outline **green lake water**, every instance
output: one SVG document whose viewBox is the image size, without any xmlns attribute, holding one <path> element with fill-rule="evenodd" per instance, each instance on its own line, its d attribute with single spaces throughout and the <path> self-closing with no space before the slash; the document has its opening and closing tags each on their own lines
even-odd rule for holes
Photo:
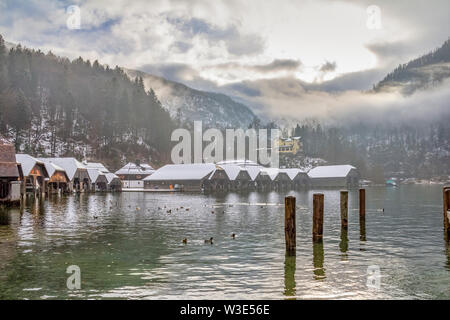
<svg viewBox="0 0 450 320">
<path fill-rule="evenodd" d="M 450 250 L 444 238 L 442 211 L 442 186 L 409 185 L 396 188 L 366 187 L 366 234 L 361 237 L 359 224 L 357 191 L 349 191 L 349 226 L 347 235 L 340 233 L 339 190 L 313 190 L 304 192 L 227 194 L 144 193 L 86 194 L 51 198 L 45 201 L 28 201 L 24 208 L 4 210 L 0 213 L 0 299 L 283 299 L 450 299 Z M 295 257 L 285 257 L 283 200 L 286 195 L 294 195 L 297 200 L 297 251 Z M 312 244 L 312 197 L 317 191 L 325 194 L 324 235 L 323 244 Z M 71 265 L 77 265 L 81 271 L 81 290 L 68 290 L 66 268 Z M 367 287 L 368 271 L 369 266 L 377 266 L 380 271 L 380 287 Z M 214 238 L 213 245 L 205 244 L 204 239 Z M 181 242 L 184 238 L 188 239 L 187 245 Z"/>
</svg>

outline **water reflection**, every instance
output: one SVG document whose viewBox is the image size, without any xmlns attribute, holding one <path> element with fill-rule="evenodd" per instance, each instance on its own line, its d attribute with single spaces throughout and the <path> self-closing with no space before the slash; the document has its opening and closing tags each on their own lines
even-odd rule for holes
<svg viewBox="0 0 450 320">
<path fill-rule="evenodd" d="M 359 221 L 360 227 L 360 239 L 361 241 L 365 241 L 367 240 L 366 237 L 366 228 L 365 219 L 360 219 L 360 223 Z"/>
<path fill-rule="evenodd" d="M 6 208 L 4 208 L 0 207 L 0 225 L 9 225 L 10 223 L 10 217 Z"/>
<path fill-rule="evenodd" d="M 444 231 L 444 235 L 445 251 L 446 259 L 445 268 L 450 271 L 450 239 L 448 233 Z"/>
<path fill-rule="evenodd" d="M 322 280 L 326 278 L 325 273 L 325 268 L 323 267 L 324 261 L 324 249 L 323 242 L 317 242 L 313 241 L 313 257 L 314 275 L 314 279 L 317 280 Z"/>
<path fill-rule="evenodd" d="M 130 193 L 58 196 L 53 194 L 44 202 L 27 199 L 22 216 L 18 208 L 8 209 L 9 215 L 0 216 L 0 234 L 0 299 L 39 299 L 43 297 L 70 298 L 66 285 L 67 275 L 65 271 L 68 265 L 75 264 L 82 268 L 82 291 L 76 294 L 79 298 L 198 299 L 228 297 L 232 299 L 290 299 L 316 297 L 339 297 L 342 290 L 355 293 L 354 297 L 368 298 L 365 278 L 360 281 L 368 265 L 382 265 L 387 288 L 370 296 L 374 298 L 450 298 L 450 243 L 443 243 L 441 187 L 429 186 L 403 186 L 397 189 L 373 188 L 368 203 L 368 208 L 386 207 L 386 217 L 369 210 L 367 218 L 370 242 L 362 241 L 365 237 L 365 223 L 358 233 L 358 192 L 349 193 L 349 211 L 354 220 L 349 226 L 348 232 L 341 230 L 339 191 L 325 191 L 326 222 L 324 243 L 311 243 L 311 214 L 313 193 L 323 191 L 290 192 L 286 194 L 250 192 L 246 194 L 231 193 L 218 195 Z M 286 195 L 297 196 L 297 258 L 284 255 L 284 214 L 283 200 Z M 217 240 L 214 246 L 205 246 L 203 240 L 210 236 Z M 324 248 L 327 244 L 327 269 L 324 268 Z M 352 251 L 359 245 L 368 249 L 362 253 Z M 188 245 L 184 246 L 181 241 L 184 237 L 188 238 Z M 229 239 L 232 232 L 237 234 L 236 240 Z M 182 206 L 190 210 L 175 210 Z"/>
<path fill-rule="evenodd" d="M 294 256 L 286 254 L 285 258 L 284 271 L 284 283 L 285 287 L 284 294 L 286 296 L 291 297 L 296 295 L 296 284 L 295 280 L 296 262 L 296 258 L 295 254 Z"/>
<path fill-rule="evenodd" d="M 348 247 L 348 230 L 345 228 L 341 228 L 341 234 L 339 246 L 341 253 L 341 259 L 342 261 L 346 261 L 348 258 L 348 253 L 347 255 Z"/>
</svg>

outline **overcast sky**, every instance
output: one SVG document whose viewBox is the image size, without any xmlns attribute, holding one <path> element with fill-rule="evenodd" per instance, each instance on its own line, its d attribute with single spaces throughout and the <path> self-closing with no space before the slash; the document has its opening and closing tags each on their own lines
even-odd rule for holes
<svg viewBox="0 0 450 320">
<path fill-rule="evenodd" d="M 80 56 L 106 64 L 141 70 L 187 84 L 194 88 L 224 92 L 263 109 L 274 108 L 275 99 L 289 99 L 280 103 L 301 103 L 306 90 L 327 93 L 338 91 L 345 95 L 352 91 L 368 89 L 396 66 L 440 46 L 449 37 L 450 23 L 450 0 L 347 1 L 329 0 L 250 0 L 120 1 L 92 0 L 86 1 L 0 0 L 0 33 L 8 41 L 74 58 Z M 79 5 L 81 21 L 80 29 L 69 29 L 66 22 L 71 15 L 66 9 L 71 5 Z M 281 94 L 273 95 L 281 90 Z"/>
</svg>

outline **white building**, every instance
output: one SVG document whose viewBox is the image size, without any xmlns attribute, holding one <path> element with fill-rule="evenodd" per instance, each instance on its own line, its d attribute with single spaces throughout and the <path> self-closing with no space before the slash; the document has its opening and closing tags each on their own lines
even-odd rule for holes
<svg viewBox="0 0 450 320">
<path fill-rule="evenodd" d="M 153 174 L 155 171 L 150 165 L 146 164 L 138 164 L 130 162 L 116 172 L 115 173 L 120 179 L 122 182 L 122 190 L 131 189 L 144 189 L 144 183 L 143 179 Z"/>
</svg>

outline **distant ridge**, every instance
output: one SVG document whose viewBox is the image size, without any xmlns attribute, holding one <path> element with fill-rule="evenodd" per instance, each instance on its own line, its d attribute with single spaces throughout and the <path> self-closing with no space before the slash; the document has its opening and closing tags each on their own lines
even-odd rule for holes
<svg viewBox="0 0 450 320">
<path fill-rule="evenodd" d="M 170 81 L 164 78 L 152 75 L 141 71 L 126 69 L 125 71 L 131 78 L 142 77 L 146 89 L 152 88 L 155 92 L 163 107 L 168 110 L 172 118 L 191 125 L 196 120 L 202 120 L 205 127 L 234 128 L 247 128 L 250 123 L 254 120 L 255 116 L 253 112 L 245 105 L 235 101 L 225 94 L 196 90 L 178 82 Z"/>
<path fill-rule="evenodd" d="M 450 38 L 439 48 L 429 53 L 407 63 L 399 65 L 394 71 L 390 73 L 382 80 L 373 87 L 376 92 L 385 91 L 398 90 L 405 94 L 410 94 L 418 90 L 429 88 L 438 85 L 448 78 L 450 77 Z"/>
</svg>

